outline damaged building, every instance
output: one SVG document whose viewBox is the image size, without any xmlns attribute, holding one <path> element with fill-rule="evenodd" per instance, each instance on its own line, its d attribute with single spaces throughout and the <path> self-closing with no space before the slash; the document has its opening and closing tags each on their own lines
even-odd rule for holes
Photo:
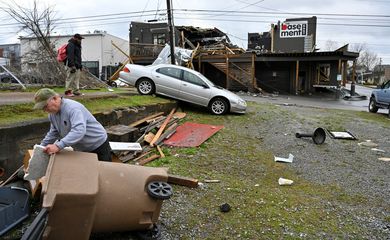
<svg viewBox="0 0 390 240">
<path fill-rule="evenodd" d="M 271 29 L 267 32 L 257 33 L 248 33 L 248 47 L 246 51 L 237 47 L 231 43 L 227 35 L 217 28 L 205 29 L 189 26 L 175 27 L 175 45 L 191 49 L 195 49 L 199 45 L 192 66 L 216 84 L 233 91 L 257 91 L 276 92 L 292 94 L 299 94 L 314 93 L 319 89 L 338 89 L 347 82 L 347 69 L 349 64 L 354 66 L 359 54 L 348 50 L 348 45 L 334 51 L 321 52 L 316 49 L 316 41 L 317 17 L 288 19 L 271 25 Z M 130 54 L 136 64 L 150 64 L 156 57 L 163 46 L 169 39 L 167 23 L 144 23 L 132 22 L 130 29 Z"/>
</svg>

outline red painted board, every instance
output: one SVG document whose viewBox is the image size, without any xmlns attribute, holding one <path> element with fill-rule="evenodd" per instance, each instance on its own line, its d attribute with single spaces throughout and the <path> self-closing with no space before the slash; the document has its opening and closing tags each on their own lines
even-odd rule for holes
<svg viewBox="0 0 390 240">
<path fill-rule="evenodd" d="M 178 127 L 177 126 L 176 132 L 168 139 L 164 141 L 164 144 L 171 146 L 184 147 L 196 147 L 200 145 L 218 131 L 224 127 L 222 126 L 211 125 L 186 122 Z"/>
</svg>

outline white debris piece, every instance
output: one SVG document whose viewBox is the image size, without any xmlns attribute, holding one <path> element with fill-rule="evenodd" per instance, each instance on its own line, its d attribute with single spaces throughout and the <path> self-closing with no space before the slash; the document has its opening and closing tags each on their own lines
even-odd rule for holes
<svg viewBox="0 0 390 240">
<path fill-rule="evenodd" d="M 292 163 L 293 161 L 294 156 L 290 153 L 288 158 L 286 158 L 278 157 L 274 156 L 275 160 L 275 162 L 281 162 Z"/>
<path fill-rule="evenodd" d="M 280 177 L 278 181 L 279 185 L 292 185 L 293 183 L 293 181 L 288 179 L 282 178 Z"/>
<path fill-rule="evenodd" d="M 113 151 L 142 151 L 142 148 L 140 144 L 139 143 L 123 142 L 109 142 L 110 146 Z"/>
<path fill-rule="evenodd" d="M 24 179 L 27 180 L 36 180 L 44 176 L 45 176 L 47 167 L 49 162 L 50 155 L 49 155 L 43 151 L 45 147 L 40 145 L 35 145 L 33 149 L 33 153 L 29 161 L 29 165 L 26 174 L 24 175 Z"/>
<path fill-rule="evenodd" d="M 371 148 L 372 151 L 380 152 L 385 153 L 386 151 L 381 149 L 375 148 Z"/>
</svg>

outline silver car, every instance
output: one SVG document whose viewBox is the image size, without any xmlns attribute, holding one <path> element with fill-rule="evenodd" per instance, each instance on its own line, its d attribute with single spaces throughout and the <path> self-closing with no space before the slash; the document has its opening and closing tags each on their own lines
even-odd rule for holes
<svg viewBox="0 0 390 240">
<path fill-rule="evenodd" d="M 184 67 L 174 65 L 166 64 L 153 65 L 145 66 L 133 64 L 127 64 L 120 73 L 119 80 L 132 86 L 135 86 L 140 94 L 146 95 L 155 93 L 176 99 L 192 103 L 198 105 L 208 107 L 213 114 L 220 115 L 229 111 L 237 113 L 245 113 L 247 105 L 245 101 L 235 94 L 225 89 L 214 84 L 204 76 L 198 72 Z"/>
</svg>

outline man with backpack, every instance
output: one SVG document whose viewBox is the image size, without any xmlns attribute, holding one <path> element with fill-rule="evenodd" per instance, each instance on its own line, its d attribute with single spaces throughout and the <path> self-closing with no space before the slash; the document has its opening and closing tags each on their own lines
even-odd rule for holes
<svg viewBox="0 0 390 240">
<path fill-rule="evenodd" d="M 68 40 L 68 43 L 66 48 L 66 52 L 67 58 L 65 64 L 67 67 L 67 77 L 65 87 L 65 95 L 70 97 L 75 95 L 77 96 L 82 95 L 79 89 L 79 84 L 81 71 L 82 67 L 81 52 L 81 42 L 84 37 L 77 33 L 72 38 Z"/>
</svg>

